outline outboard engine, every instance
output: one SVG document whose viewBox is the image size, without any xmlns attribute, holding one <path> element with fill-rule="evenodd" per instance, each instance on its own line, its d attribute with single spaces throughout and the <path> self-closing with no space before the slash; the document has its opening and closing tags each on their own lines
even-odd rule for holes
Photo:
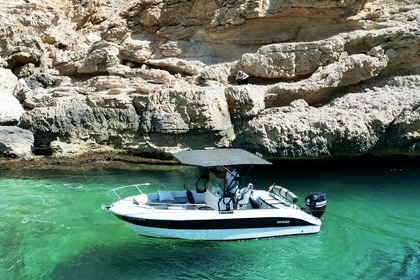
<svg viewBox="0 0 420 280">
<path fill-rule="evenodd" d="M 317 192 L 313 193 L 310 193 L 305 199 L 305 205 L 303 210 L 308 213 L 318 218 L 321 218 L 324 213 L 326 209 L 327 200 L 326 199 L 326 194 L 322 192 Z"/>
</svg>

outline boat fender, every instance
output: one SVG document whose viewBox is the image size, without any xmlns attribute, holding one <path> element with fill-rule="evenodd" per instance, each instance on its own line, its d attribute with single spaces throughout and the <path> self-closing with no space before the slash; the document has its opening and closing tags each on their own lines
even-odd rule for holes
<svg viewBox="0 0 420 280">
<path fill-rule="evenodd" d="M 107 205 L 103 204 L 102 206 L 102 210 L 103 209 L 107 211 L 109 211 L 109 209 L 113 206 L 111 205 Z"/>
<path fill-rule="evenodd" d="M 286 198 L 293 203 L 295 203 L 298 201 L 298 197 L 292 192 L 285 188 L 275 185 L 271 187 L 273 191 L 274 192 Z"/>
<path fill-rule="evenodd" d="M 194 204 L 195 204 L 195 200 L 193 195 L 191 191 L 187 189 L 187 190 L 186 192 L 189 203 Z"/>
</svg>

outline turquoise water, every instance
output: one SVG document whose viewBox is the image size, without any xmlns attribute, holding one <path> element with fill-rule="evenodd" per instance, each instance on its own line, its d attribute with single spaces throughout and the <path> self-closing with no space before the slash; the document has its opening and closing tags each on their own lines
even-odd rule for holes
<svg viewBox="0 0 420 280">
<path fill-rule="evenodd" d="M 258 188 L 264 188 L 274 182 L 290 189 L 299 196 L 298 204 L 302 205 L 305 195 L 312 191 L 326 191 L 328 200 L 327 211 L 323 218 L 324 223 L 320 233 L 313 235 L 226 242 L 203 242 L 176 240 L 164 240 L 138 236 L 110 214 L 100 208 L 103 203 L 110 204 L 113 199 L 109 192 L 110 188 L 146 181 L 194 184 L 194 178 L 184 179 L 191 173 L 196 174 L 194 169 L 174 166 L 156 166 L 138 165 L 130 169 L 110 169 L 104 168 L 71 170 L 46 170 L 0 171 L 0 279 L 420 279 L 420 167 L 343 168 L 331 170 L 327 168 L 314 171 L 292 172 L 274 166 L 265 171 L 254 169 L 256 177 L 253 183 Z"/>
</svg>

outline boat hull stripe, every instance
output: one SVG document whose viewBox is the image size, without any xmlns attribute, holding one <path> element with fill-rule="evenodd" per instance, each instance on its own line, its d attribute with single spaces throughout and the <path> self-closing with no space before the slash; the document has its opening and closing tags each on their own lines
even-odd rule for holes
<svg viewBox="0 0 420 280">
<path fill-rule="evenodd" d="M 120 219 L 128 223 L 145 227 L 173 229 L 203 230 L 210 229 L 226 229 L 261 228 L 286 227 L 299 226 L 314 225 L 306 221 L 298 219 L 281 217 L 281 218 L 266 217 L 256 218 L 228 219 L 202 220 L 165 220 L 145 219 L 125 216 L 114 214 Z"/>
</svg>

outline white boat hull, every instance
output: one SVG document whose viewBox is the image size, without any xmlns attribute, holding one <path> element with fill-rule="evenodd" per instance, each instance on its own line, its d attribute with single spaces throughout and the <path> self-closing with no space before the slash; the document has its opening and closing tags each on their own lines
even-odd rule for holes
<svg viewBox="0 0 420 280">
<path fill-rule="evenodd" d="M 164 238 L 184 239 L 189 240 L 204 240 L 211 241 L 255 239 L 262 238 L 275 237 L 293 235 L 318 233 L 320 230 L 320 225 L 287 227 L 277 228 L 260 228 L 238 229 L 233 229 L 195 230 L 180 230 L 156 228 L 140 226 L 129 223 L 126 222 L 127 226 L 138 234 L 151 237 Z"/>
</svg>

